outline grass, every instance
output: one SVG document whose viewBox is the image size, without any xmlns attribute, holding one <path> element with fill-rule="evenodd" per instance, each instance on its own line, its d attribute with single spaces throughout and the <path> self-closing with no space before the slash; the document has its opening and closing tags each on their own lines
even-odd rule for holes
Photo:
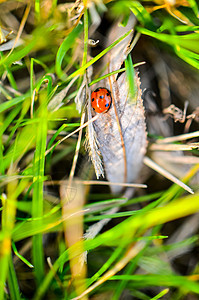
<svg viewBox="0 0 199 300">
<path fill-rule="evenodd" d="M 14 33 L 8 37 L 14 44 L 14 38 L 20 39 L 24 44 L 6 50 L 0 44 L 0 92 L 0 193 L 1 205 L 0 256 L 0 299 L 40 299 L 45 298 L 58 299 L 77 299 L 82 292 L 86 292 L 82 299 L 87 299 L 88 295 L 112 299 L 125 299 L 125 294 L 135 299 L 186 299 L 191 294 L 199 295 L 198 272 L 198 262 L 191 259 L 198 243 L 197 228 L 187 236 L 184 232 L 183 227 L 193 215 L 199 211 L 199 194 L 198 185 L 191 182 L 198 171 L 199 165 L 195 164 L 185 172 L 180 174 L 182 181 L 190 186 L 194 191 L 194 195 L 189 195 L 180 187 L 161 178 L 149 176 L 147 182 L 148 188 L 141 193 L 137 192 L 134 197 L 126 200 L 121 196 L 112 195 L 107 187 L 84 185 L 83 180 L 89 181 L 95 178 L 93 167 L 88 161 L 89 156 L 84 148 L 85 130 L 83 134 L 80 150 L 76 147 L 78 130 L 66 139 L 65 137 L 79 127 L 81 117 L 88 99 L 80 95 L 81 105 L 81 113 L 76 109 L 75 100 L 85 80 L 86 89 L 90 92 L 90 87 L 108 77 L 126 71 L 131 88 L 129 92 L 133 95 L 137 92 L 134 83 L 134 69 L 141 62 L 133 63 L 138 43 L 119 70 L 104 75 L 100 68 L 101 60 L 132 32 L 132 29 L 121 37 L 117 37 L 111 45 L 103 48 L 103 38 L 100 34 L 100 47 L 90 49 L 90 31 L 94 29 L 93 12 L 100 17 L 100 28 L 93 33 L 94 39 L 101 30 L 106 35 L 110 25 L 120 17 L 120 26 L 125 26 L 132 11 L 138 20 L 135 29 L 141 36 L 145 55 L 149 44 L 167 54 L 198 78 L 199 61 L 198 34 L 199 24 L 198 18 L 199 8 L 195 0 L 187 1 L 185 5 L 172 6 L 166 1 L 162 1 L 163 7 L 158 7 L 159 3 L 146 1 L 108 1 L 94 2 L 92 10 L 90 1 L 81 1 L 79 7 L 72 7 L 68 2 L 61 4 L 56 1 L 49 1 L 47 5 L 41 5 L 41 1 L 35 1 L 28 16 L 19 13 L 16 5 L 21 5 L 21 11 L 27 14 L 26 4 L 15 1 L 16 9 L 9 8 L 9 3 L 0 3 L 1 11 L 9 12 L 13 17 L 20 20 L 19 24 L 11 20 L 7 26 L 5 20 L 1 20 L 3 31 L 13 29 Z M 63 212 L 64 200 L 61 190 L 64 186 L 68 186 L 70 194 L 67 199 L 75 199 L 78 190 L 83 191 L 85 203 L 78 211 L 79 221 L 84 214 L 84 224 L 75 224 L 78 228 L 82 227 L 85 233 L 95 222 L 111 220 L 96 237 L 84 240 L 74 232 L 72 223 L 69 238 L 65 225 L 70 217 Z M 79 280 L 77 274 L 81 273 L 80 263 L 77 271 L 72 266 L 73 259 L 82 259 L 82 248 L 88 252 L 87 275 Z M 76 168 L 74 176 L 83 182 L 78 182 L 74 188 L 65 178 L 72 178 L 70 170 Z M 171 251 L 182 252 L 183 263 L 169 258 Z M 183 238 L 170 243 L 170 237 L 178 231 L 182 234 Z M 193 151 L 189 149 L 189 156 L 198 157 L 198 146 Z M 153 142 L 161 143 L 162 137 L 153 134 Z M 190 131 L 195 132 L 198 124 L 196 117 Z M 93 74 L 89 80 L 88 68 L 93 68 Z M 76 166 L 72 163 L 76 154 L 79 154 Z M 183 134 L 183 129 L 179 126 L 177 132 Z M 178 145 L 186 144 L 182 139 Z M 196 134 L 194 142 L 199 140 Z M 111 210 L 118 207 L 120 211 Z M 108 26 L 104 30 L 103 23 Z M 16 24 L 21 26 L 20 31 Z"/>
</svg>

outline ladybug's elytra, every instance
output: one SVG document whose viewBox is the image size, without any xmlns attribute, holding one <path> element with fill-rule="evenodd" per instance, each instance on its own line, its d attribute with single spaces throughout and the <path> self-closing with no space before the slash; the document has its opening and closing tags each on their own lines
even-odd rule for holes
<svg viewBox="0 0 199 300">
<path fill-rule="evenodd" d="M 92 92 L 91 97 L 91 105 L 95 112 L 100 113 L 107 112 L 109 109 L 111 105 L 112 101 L 111 94 L 109 90 L 105 88 L 99 87 L 101 88 L 98 88 L 94 91 Z"/>
</svg>

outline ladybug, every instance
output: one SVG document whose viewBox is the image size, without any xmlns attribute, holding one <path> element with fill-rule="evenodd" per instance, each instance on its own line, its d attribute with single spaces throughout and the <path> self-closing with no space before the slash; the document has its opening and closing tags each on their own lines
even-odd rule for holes
<svg viewBox="0 0 199 300">
<path fill-rule="evenodd" d="M 99 87 L 101 88 L 98 88 L 94 91 L 92 92 L 91 97 L 91 105 L 95 112 L 100 113 L 107 112 L 109 109 L 111 105 L 112 101 L 111 94 L 109 90 L 105 88 Z"/>
</svg>

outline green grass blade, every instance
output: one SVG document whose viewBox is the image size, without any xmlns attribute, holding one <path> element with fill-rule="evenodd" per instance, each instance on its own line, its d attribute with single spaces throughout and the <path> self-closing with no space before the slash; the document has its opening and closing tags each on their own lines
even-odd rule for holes
<svg viewBox="0 0 199 300">
<path fill-rule="evenodd" d="M 61 132 L 65 130 L 66 128 L 67 126 L 68 128 L 68 124 L 62 124 L 60 128 L 57 129 L 57 130 L 50 140 L 48 144 L 47 149 L 49 149 L 53 144 L 53 143 L 56 139 L 60 133 Z M 79 125 L 80 124 L 75 125 L 78 127 Z"/>
<path fill-rule="evenodd" d="M 157 300 L 161 298 L 166 295 L 169 291 L 169 289 L 165 289 L 159 293 L 154 297 L 150 300 Z"/>
<path fill-rule="evenodd" d="M 38 22 L 40 19 L 40 0 L 35 0 L 35 15 Z"/>
<path fill-rule="evenodd" d="M 35 131 L 33 126 L 29 125 L 30 126 L 26 126 L 16 135 L 15 142 L 15 143 L 10 146 L 4 157 L 4 168 L 7 168 L 13 160 L 13 162 L 14 162 L 21 157 L 30 149 L 33 147 L 35 138 Z"/>
<path fill-rule="evenodd" d="M 25 100 L 27 100 L 30 96 L 30 92 L 27 92 L 27 93 L 17 97 L 11 100 L 5 102 L 1 104 L 0 105 L 0 113 L 1 113 L 10 108 L 11 108 L 16 105 L 24 101 Z"/>
<path fill-rule="evenodd" d="M 175 51 L 176 55 L 177 55 L 186 62 L 192 66 L 198 69 L 199 69 L 199 55 L 188 50 L 184 49 L 180 47 L 175 47 Z"/>
<path fill-rule="evenodd" d="M 89 86 L 91 86 L 104 79 L 112 75 L 120 73 L 126 71 L 126 68 L 121 68 L 123 69 L 116 70 L 100 77 L 99 77 L 91 82 L 90 81 Z"/>
<path fill-rule="evenodd" d="M 16 107 L 17 108 L 11 111 L 3 122 L 3 124 L 0 128 L 0 136 L 2 136 L 2 135 L 7 128 L 11 123 L 20 111 L 21 110 L 21 106 L 19 105 L 20 106 Z"/>
<path fill-rule="evenodd" d="M 140 212 L 138 211 L 128 211 L 126 212 L 119 212 L 114 214 L 110 214 L 100 215 L 89 217 L 85 217 L 85 222 L 90 222 L 99 221 L 105 219 L 109 219 L 109 218 L 111 219 L 123 217 L 131 216 L 136 214 Z"/>
<path fill-rule="evenodd" d="M 108 270 L 108 269 L 116 260 L 117 259 L 122 255 L 123 248 L 120 246 L 119 248 L 118 246 L 109 258 L 98 271 L 94 274 L 90 280 L 88 280 L 88 286 L 89 286 L 94 282 L 98 280 L 100 276 Z"/>
<path fill-rule="evenodd" d="M 41 109 L 39 121 L 36 125 L 36 148 L 34 160 L 33 171 L 34 175 L 33 182 L 33 189 L 32 210 L 32 217 L 35 218 L 42 217 L 43 213 L 43 180 L 44 176 L 45 154 L 46 147 L 47 129 L 47 115 L 46 107 L 42 104 L 40 107 Z M 41 281 L 44 277 L 44 255 L 43 251 L 42 234 L 37 235 L 33 236 L 33 264 L 35 269 L 35 273 L 37 284 L 39 285 Z M 45 98 L 41 97 L 45 102 Z"/>
<path fill-rule="evenodd" d="M 62 223 L 61 216 L 61 209 L 60 207 L 56 207 L 55 206 L 56 210 L 53 209 L 51 213 L 49 215 L 40 217 L 41 218 L 30 219 L 20 222 L 16 227 L 15 225 L 15 229 L 13 232 L 13 241 L 16 242 L 28 237 L 42 233 L 46 233 L 46 232 L 58 230 L 58 226 Z"/>
<path fill-rule="evenodd" d="M 18 281 L 16 275 L 16 274 L 12 260 L 12 257 L 10 257 L 9 264 L 8 281 L 8 285 L 11 298 L 12 299 L 16 300 L 20 300 L 21 298 L 19 288 Z"/>
<path fill-rule="evenodd" d="M 131 55 L 130 53 L 127 57 L 127 59 L 125 61 L 125 65 L 127 78 L 129 86 L 129 90 L 131 98 L 131 100 L 132 102 L 136 100 L 137 99 L 134 99 L 136 93 L 135 80 L 134 82 L 135 74 L 134 69 L 132 61 Z"/>
<path fill-rule="evenodd" d="M 33 70 L 34 64 L 34 60 L 35 59 L 31 58 L 30 67 L 30 94 L 32 98 L 33 94 L 34 82 L 34 68 Z"/>
<path fill-rule="evenodd" d="M 17 182 L 16 180 L 11 182 L 7 185 L 7 198 L 3 197 L 2 195 L 1 200 L 3 205 L 2 218 L 2 226 L 0 234 L 0 250 L 1 248 L 0 263 L 1 268 L 0 275 L 0 299 L 4 299 L 4 293 L 5 283 L 7 278 L 9 266 L 9 262 L 11 253 L 11 234 L 14 227 L 15 222 L 16 206 L 16 198 Z"/>
<path fill-rule="evenodd" d="M 163 33 L 159 33 L 152 31 L 149 30 L 138 26 L 136 27 L 139 32 L 143 34 L 157 39 L 172 46 L 176 46 L 178 45 L 191 51 L 197 53 L 199 53 L 198 43 L 199 41 L 199 34 L 197 33 L 193 33 L 186 35 L 178 36 L 180 35 L 171 35 Z"/>
<path fill-rule="evenodd" d="M 140 2 L 141 1 L 117 0 L 116 2 L 115 0 L 112 8 L 114 16 L 115 15 L 119 17 L 120 19 L 121 17 L 123 18 L 122 23 L 122 25 L 127 23 L 127 21 L 131 12 L 133 12 L 133 13 L 138 21 L 144 26 L 151 28 L 154 28 L 153 21 L 150 15 L 144 7 Z"/>
<path fill-rule="evenodd" d="M 18 88 L 16 82 L 12 73 L 10 69 L 6 66 L 7 76 L 8 79 L 13 89 L 18 90 Z"/>
<path fill-rule="evenodd" d="M 170 35 L 162 33 L 157 33 L 144 28 L 138 27 L 137 26 L 137 30 L 143 34 L 150 36 L 170 45 L 178 56 L 186 62 L 198 69 L 199 69 L 199 50 L 198 46 L 199 40 L 199 35 L 198 33 L 194 33 L 182 36 L 174 35 Z"/>
<path fill-rule="evenodd" d="M 21 255 L 17 250 L 16 246 L 14 242 L 12 242 L 12 247 L 15 254 L 18 258 L 26 264 L 29 268 L 33 268 L 34 266 Z"/>
<path fill-rule="evenodd" d="M 84 15 L 84 48 L 83 57 L 82 66 L 84 66 L 86 64 L 87 60 L 88 44 L 88 11 L 86 7 L 85 6 Z"/>
<path fill-rule="evenodd" d="M 8 145 L 12 139 L 14 135 L 17 130 L 21 125 L 24 119 L 26 114 L 28 111 L 30 104 L 31 103 L 27 102 L 23 104 L 21 108 L 21 105 L 18 105 L 21 111 L 20 115 L 16 122 L 16 123 L 12 128 L 11 133 L 10 131 L 9 137 L 6 143 L 6 145 Z M 11 111 L 17 110 L 17 106 L 16 108 Z"/>
<path fill-rule="evenodd" d="M 199 16 L 199 9 L 196 1 L 194 0 L 188 0 L 188 1 L 190 5 L 190 6 L 198 19 Z"/>
<path fill-rule="evenodd" d="M 5 171 L 3 159 L 4 146 L 2 142 L 2 136 L 0 136 L 0 172 L 3 176 L 5 173 Z"/>
<path fill-rule="evenodd" d="M 164 286 L 177 287 L 181 288 L 186 292 L 192 292 L 198 294 L 199 294 L 199 285 L 198 283 L 193 281 L 187 277 L 183 276 L 169 275 L 162 275 L 158 274 L 158 275 L 154 274 L 152 275 L 149 274 L 145 275 L 116 275 L 109 279 L 112 280 L 125 280 L 130 282 L 131 280 L 131 285 L 138 288 L 144 287 L 145 288 L 148 286 Z"/>
<path fill-rule="evenodd" d="M 150 15 L 147 11 L 142 5 L 139 1 L 132 1 L 130 7 L 131 10 L 141 24 L 149 28 L 153 28 L 154 27 L 152 19 Z"/>
<path fill-rule="evenodd" d="M 198 31 L 199 30 L 199 26 L 193 26 L 183 25 L 179 25 L 175 27 L 176 32 L 186 32 L 189 31 L 187 32 L 194 31 Z"/>
<path fill-rule="evenodd" d="M 12 64 L 12 63 L 20 60 L 24 57 L 29 54 L 34 47 L 36 43 L 36 39 L 34 40 L 30 41 L 32 42 L 26 44 L 26 46 L 21 47 L 18 49 L 14 51 L 8 56 L 3 57 L 0 61 L 0 73 L 2 70 L 3 65 L 8 65 L 8 66 Z"/>
<path fill-rule="evenodd" d="M 78 36 L 82 30 L 83 29 L 83 25 L 82 24 L 78 24 L 78 26 L 74 28 L 72 32 L 67 36 L 59 48 L 57 54 L 56 58 L 55 67 L 56 72 L 59 77 L 59 78 L 63 78 L 66 77 L 66 76 L 62 70 L 61 66 L 63 61 L 64 57 L 69 49 L 71 48 L 74 43 L 75 40 Z"/>
</svg>

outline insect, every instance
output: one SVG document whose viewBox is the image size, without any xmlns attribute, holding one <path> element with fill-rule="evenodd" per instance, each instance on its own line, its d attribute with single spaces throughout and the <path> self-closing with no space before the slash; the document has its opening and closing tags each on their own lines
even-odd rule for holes
<svg viewBox="0 0 199 300">
<path fill-rule="evenodd" d="M 105 88 L 99 87 L 94 91 L 92 92 L 91 97 L 91 105 L 95 112 L 100 113 L 107 112 L 109 109 L 111 105 L 112 101 L 111 94 L 109 90 Z"/>
</svg>

